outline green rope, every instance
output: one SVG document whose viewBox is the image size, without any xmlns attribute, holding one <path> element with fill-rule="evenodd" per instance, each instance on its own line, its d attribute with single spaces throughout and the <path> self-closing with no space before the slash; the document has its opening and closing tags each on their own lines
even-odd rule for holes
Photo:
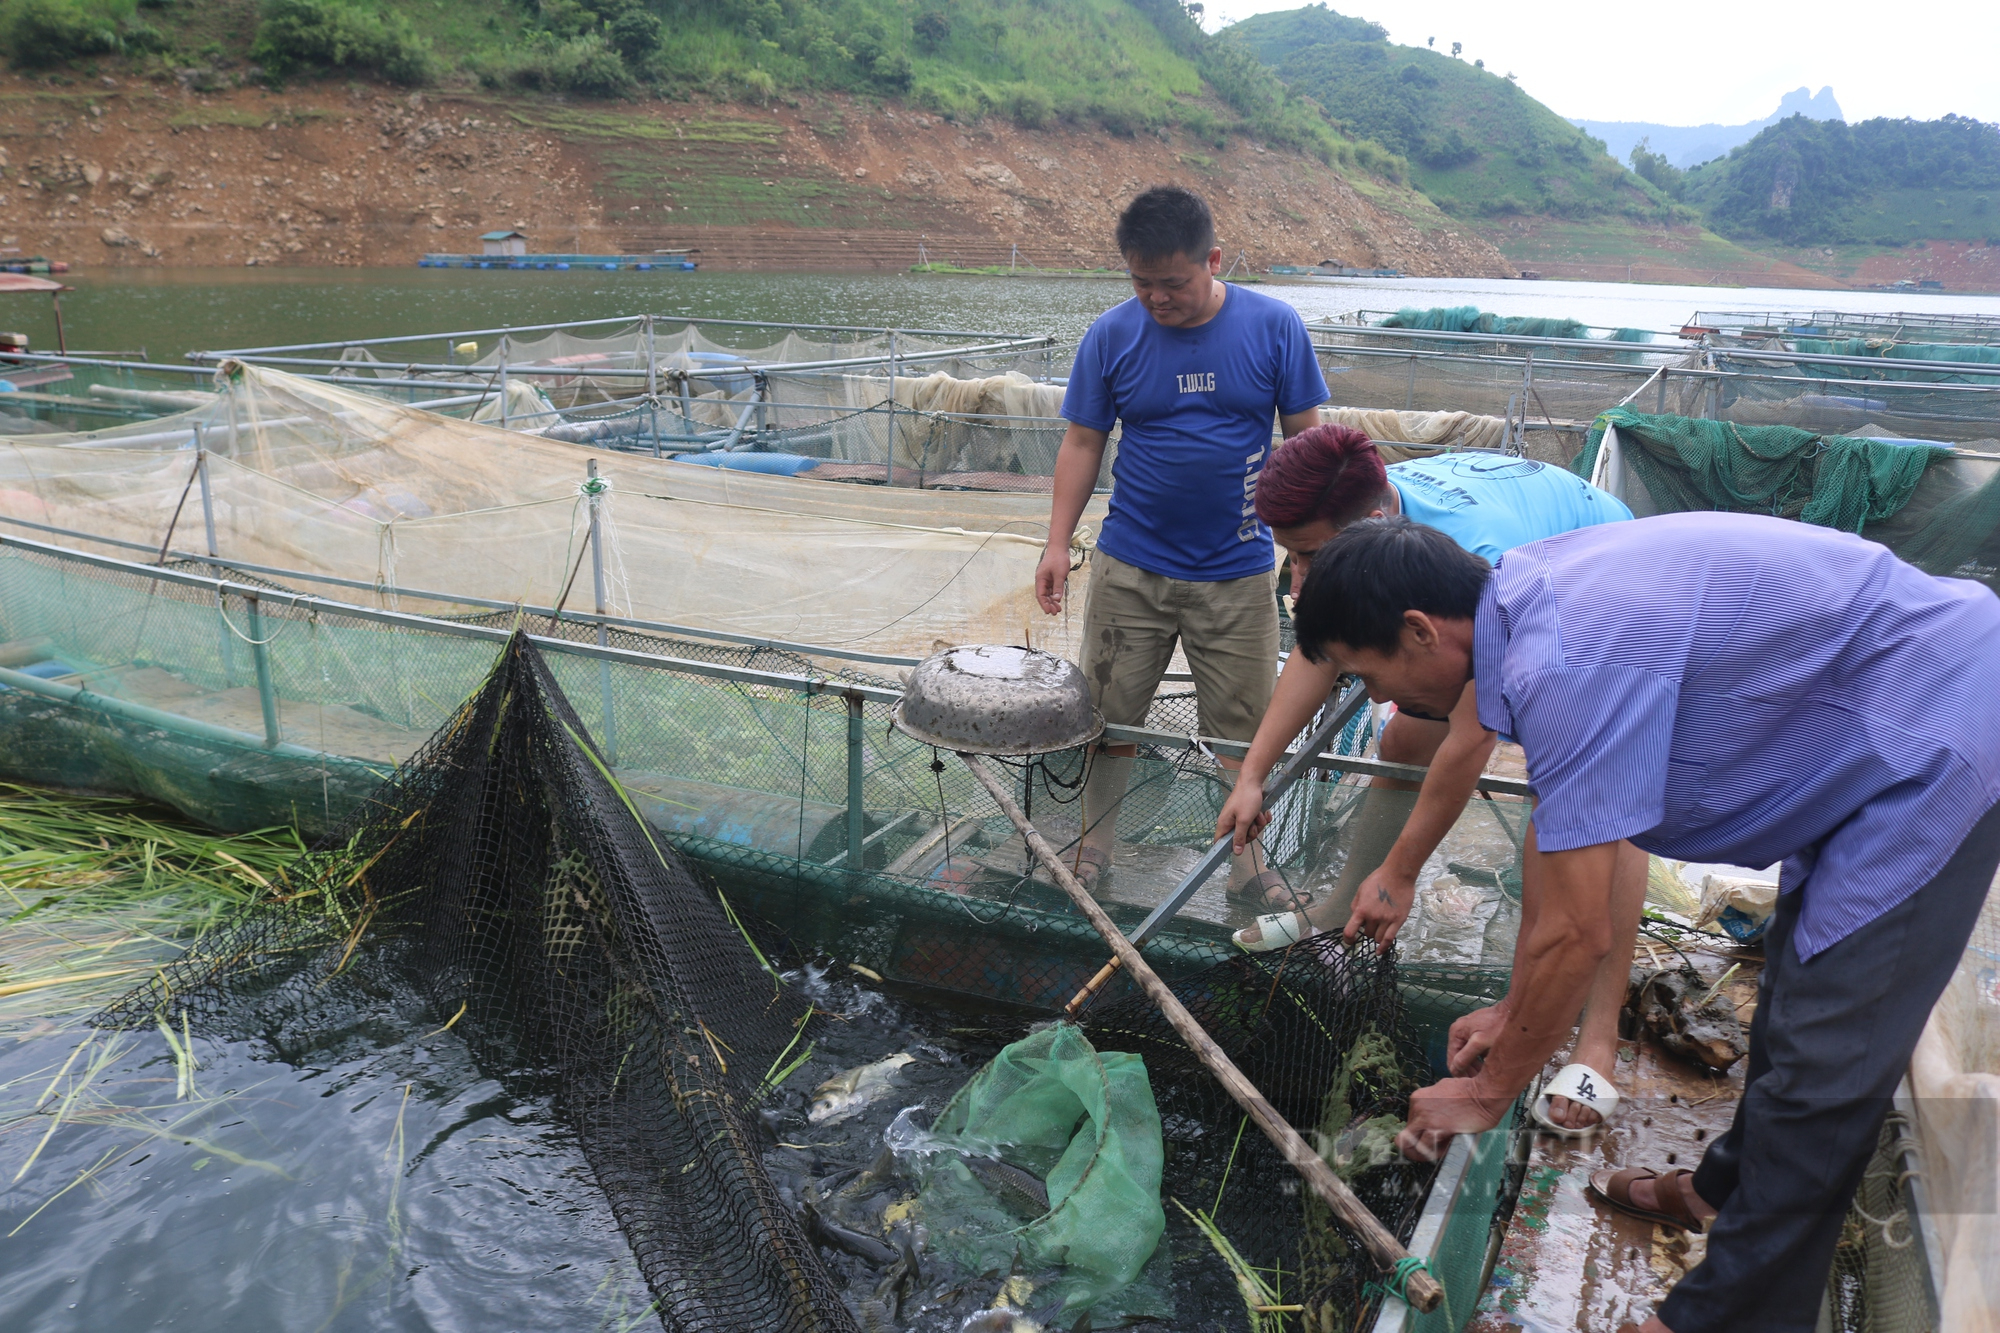
<svg viewBox="0 0 2000 1333">
<path fill-rule="evenodd" d="M 1428 1265 L 1424 1259 L 1414 1255 L 1408 1255 L 1396 1262 L 1386 1281 L 1381 1283 L 1372 1280 L 1365 1284 L 1363 1290 L 1364 1298 L 1391 1297 L 1408 1302 L 1407 1285 L 1410 1278 L 1419 1271 L 1429 1273 Z"/>
</svg>

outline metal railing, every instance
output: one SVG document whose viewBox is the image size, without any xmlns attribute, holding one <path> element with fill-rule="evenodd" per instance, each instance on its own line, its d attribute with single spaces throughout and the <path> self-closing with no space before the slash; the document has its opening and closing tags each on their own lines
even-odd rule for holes
<svg viewBox="0 0 2000 1333">
<path fill-rule="evenodd" d="M 515 631 L 375 607 L 109 556 L 0 533 L 0 550 L 14 550 L 65 564 L 197 591 L 225 606 L 228 598 L 239 599 L 248 611 L 263 735 L 244 732 L 8 668 L 0 668 L 0 685 L 206 740 L 217 740 L 290 757 L 384 772 L 380 765 L 283 741 L 279 730 L 277 693 L 262 630 L 273 611 L 309 620 L 334 617 L 427 635 L 483 642 L 498 651 Z M 848 865 L 863 865 L 866 824 L 861 784 L 854 776 L 863 770 L 864 730 L 856 724 L 864 704 L 892 707 L 902 699 L 901 690 L 812 674 L 771 670 L 614 646 L 543 635 L 528 636 L 545 653 L 697 677 L 805 697 L 828 696 L 844 700 L 848 713 Z M 1247 744 L 1138 727 L 1112 726 L 1103 733 L 1109 743 L 1137 743 L 1165 751 L 1241 757 Z M 1287 772 L 1293 777 L 1309 770 L 1421 780 L 1423 768 L 1324 752 L 1288 755 Z M 1492 776 L 1481 778 L 1479 788 L 1490 793 L 1526 795 L 1526 783 Z M 825 657 L 857 657 L 851 653 L 797 644 L 788 650 Z M 592 616 L 594 624 L 650 625 L 607 616 Z M 605 731 L 615 728 L 608 690 L 603 700 Z M 746 636 L 715 636 L 742 644 Z"/>
</svg>

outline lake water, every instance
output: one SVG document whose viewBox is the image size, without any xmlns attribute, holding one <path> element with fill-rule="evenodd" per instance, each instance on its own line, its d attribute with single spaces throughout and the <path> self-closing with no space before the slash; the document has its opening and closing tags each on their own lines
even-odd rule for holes
<svg viewBox="0 0 2000 1333">
<path fill-rule="evenodd" d="M 63 311 L 71 348 L 138 352 L 156 361 L 177 361 L 188 351 L 653 314 L 1052 335 L 1074 344 L 1096 315 L 1130 295 L 1123 278 L 1059 279 L 914 275 L 469 271 L 402 269 L 284 269 L 102 271 L 71 276 Z M 2000 297 L 1471 279 L 1340 279 L 1265 283 L 1260 289 L 1293 304 L 1310 319 L 1415 306 L 1474 304 L 1500 314 L 1572 317 L 1594 326 L 1676 330 L 1698 310 L 1767 309 L 2000 314 Z M 53 350 L 56 332 L 47 300 L 18 295 L 0 309 L 0 325 L 27 332 L 37 349 Z"/>
</svg>

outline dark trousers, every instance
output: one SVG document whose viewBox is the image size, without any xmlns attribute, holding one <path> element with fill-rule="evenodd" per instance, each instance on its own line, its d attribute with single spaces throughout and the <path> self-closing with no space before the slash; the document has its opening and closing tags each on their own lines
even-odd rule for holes
<svg viewBox="0 0 2000 1333">
<path fill-rule="evenodd" d="M 1882 1122 L 1928 1016 L 1959 963 L 2000 861 L 2000 805 L 1981 818 L 1937 876 L 1897 907 L 1805 962 L 1792 947 L 1802 893 L 1782 894 L 1765 941 L 1767 963 L 1751 1028 L 1745 1092 L 1729 1132 L 1712 1142 L 1694 1176 L 1695 1190 L 1720 1211 L 1710 1228 L 1705 1259 L 1666 1297 L 1658 1316 L 1675 1333 L 1812 1333 L 1844 1217 L 1876 1146 Z"/>
</svg>

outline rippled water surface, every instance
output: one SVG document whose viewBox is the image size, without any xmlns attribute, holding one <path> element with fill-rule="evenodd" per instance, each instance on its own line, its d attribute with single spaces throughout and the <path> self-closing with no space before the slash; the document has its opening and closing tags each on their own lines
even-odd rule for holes
<svg viewBox="0 0 2000 1333">
<path fill-rule="evenodd" d="M 793 322 L 1051 334 L 1073 344 L 1096 315 L 1130 294 L 1122 278 L 1053 279 L 923 275 L 466 271 L 403 269 L 232 269 L 86 272 L 70 276 L 63 309 L 72 348 L 144 351 L 154 360 L 173 361 L 191 350 L 400 335 L 653 313 Z M 2000 310 L 2000 297 L 1429 278 L 1269 282 L 1261 288 L 1316 318 L 1417 306 L 1473 304 L 1503 315 L 1570 316 L 1591 325 L 1676 330 L 1698 310 L 1754 309 L 1992 313 Z M 53 349 L 56 333 L 46 299 L 14 296 L 0 311 L 0 323 L 30 333 L 36 348 Z"/>
<path fill-rule="evenodd" d="M 208 1333 L 360 1333 L 657 1328 L 643 1279 L 572 1134 L 554 1116 L 548 1091 L 527 1080 L 497 1081 L 479 1070 L 456 1035 L 410 1018 L 422 1005 L 391 1003 L 343 1012 L 339 1023 L 302 1041 L 287 1033 L 237 1041 L 191 1036 L 197 1066 L 188 1083 L 163 1033 L 67 1034 L 9 1044 L 0 1061 L 0 1328 L 16 1333 L 190 1329 Z"/>
</svg>

